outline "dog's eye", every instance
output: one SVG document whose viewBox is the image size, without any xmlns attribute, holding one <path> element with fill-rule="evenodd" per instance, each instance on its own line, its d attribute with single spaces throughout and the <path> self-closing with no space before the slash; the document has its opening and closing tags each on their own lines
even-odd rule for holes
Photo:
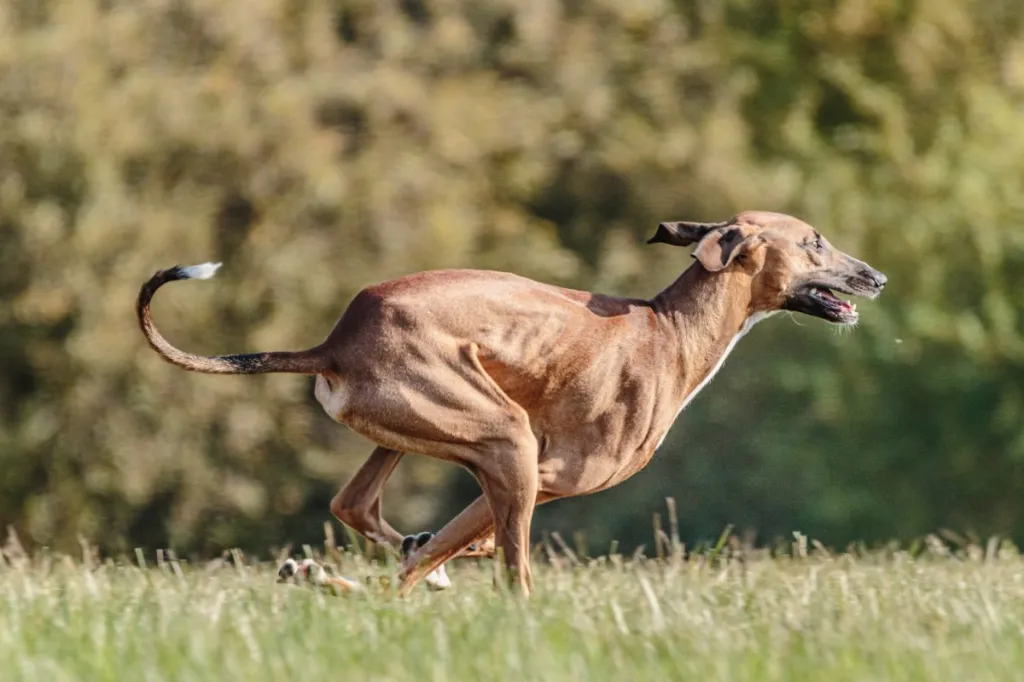
<svg viewBox="0 0 1024 682">
<path fill-rule="evenodd" d="M 815 234 L 813 238 L 807 243 L 810 247 L 817 251 L 822 251 L 824 247 L 821 235 Z"/>
</svg>

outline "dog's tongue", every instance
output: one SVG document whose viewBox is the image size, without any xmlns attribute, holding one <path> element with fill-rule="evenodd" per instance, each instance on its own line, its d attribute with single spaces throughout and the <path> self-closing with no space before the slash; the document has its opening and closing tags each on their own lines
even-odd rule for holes
<svg viewBox="0 0 1024 682">
<path fill-rule="evenodd" d="M 820 296 L 823 298 L 839 305 L 847 311 L 851 310 L 855 307 L 851 303 L 836 296 L 827 288 L 818 288 L 817 290 Z"/>
</svg>

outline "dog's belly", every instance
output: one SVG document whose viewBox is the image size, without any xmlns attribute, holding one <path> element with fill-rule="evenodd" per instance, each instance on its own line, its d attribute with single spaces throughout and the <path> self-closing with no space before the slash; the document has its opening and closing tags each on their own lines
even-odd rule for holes
<svg viewBox="0 0 1024 682">
<path fill-rule="evenodd" d="M 644 390 L 644 385 L 621 370 L 616 373 L 622 378 L 612 391 L 597 393 L 568 390 L 546 405 L 546 409 L 533 411 L 529 416 L 541 446 L 539 468 L 541 489 L 562 496 L 582 495 L 601 491 L 627 480 L 649 463 L 660 441 L 674 420 L 675 402 L 665 386 L 661 386 L 655 391 Z"/>
</svg>

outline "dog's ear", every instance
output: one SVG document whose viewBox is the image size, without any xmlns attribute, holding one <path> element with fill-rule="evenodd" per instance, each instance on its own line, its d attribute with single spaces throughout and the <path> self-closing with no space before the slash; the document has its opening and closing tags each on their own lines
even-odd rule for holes
<svg viewBox="0 0 1024 682">
<path fill-rule="evenodd" d="M 709 232 L 698 244 L 692 255 L 709 271 L 715 272 L 725 269 L 740 255 L 762 241 L 761 237 L 756 234 L 744 234 L 743 230 L 737 226 L 720 227 Z"/>
<path fill-rule="evenodd" d="M 654 236 L 647 241 L 648 244 L 659 243 L 665 243 L 675 246 L 687 246 L 698 242 L 713 230 L 724 227 L 729 224 L 725 222 L 717 223 L 705 223 L 680 221 L 678 222 L 664 222 L 659 224 Z"/>
</svg>

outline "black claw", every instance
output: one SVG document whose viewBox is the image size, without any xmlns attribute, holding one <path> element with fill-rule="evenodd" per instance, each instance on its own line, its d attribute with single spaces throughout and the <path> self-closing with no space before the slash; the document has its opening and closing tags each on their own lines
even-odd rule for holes
<svg viewBox="0 0 1024 682">
<path fill-rule="evenodd" d="M 430 532 L 422 532 L 415 535 L 408 535 L 403 538 L 402 547 L 402 552 L 403 556 L 407 556 L 413 551 L 422 547 L 433 538 L 435 534 Z"/>
<path fill-rule="evenodd" d="M 296 572 L 296 565 L 294 561 L 288 560 L 279 568 L 278 579 L 282 581 L 286 581 L 294 576 Z"/>
<path fill-rule="evenodd" d="M 403 538 L 402 547 L 402 555 L 406 556 L 411 553 L 416 541 L 416 537 L 412 535 L 408 535 Z"/>
</svg>

